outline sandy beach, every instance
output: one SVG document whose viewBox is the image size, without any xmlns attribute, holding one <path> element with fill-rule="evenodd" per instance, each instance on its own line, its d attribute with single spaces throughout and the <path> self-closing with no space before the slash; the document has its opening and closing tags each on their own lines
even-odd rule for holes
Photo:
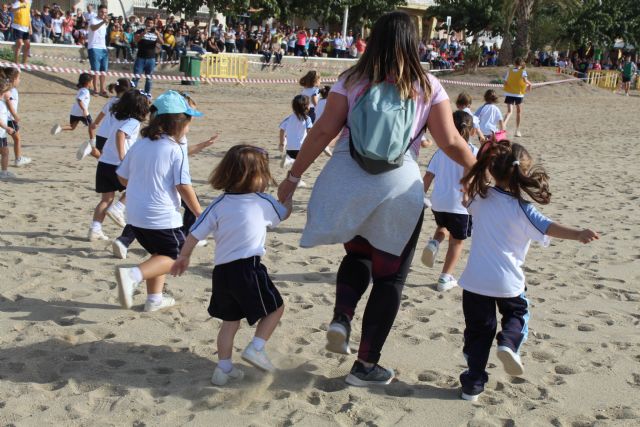
<svg viewBox="0 0 640 427">
<path fill-rule="evenodd" d="M 205 311 L 210 297 L 213 244 L 196 250 L 188 275 L 167 280 L 167 290 L 178 302 L 176 307 L 162 312 L 143 313 L 144 294 L 136 294 L 132 311 L 119 308 L 114 275 L 115 266 L 138 263 L 146 253 L 135 243 L 126 262 L 113 258 L 109 242 L 89 243 L 86 236 L 97 197 L 94 190 L 96 160 L 75 161 L 75 148 L 87 137 L 85 127 L 53 137 L 48 133 L 54 122 L 66 122 L 75 92 L 76 74 L 24 73 L 19 91 L 24 154 L 34 159 L 30 166 L 11 169 L 19 179 L 0 183 L 0 425 L 119 426 L 189 425 L 226 426 L 384 426 L 461 425 L 476 426 L 636 426 L 640 424 L 640 229 L 638 172 L 640 96 L 625 97 L 577 83 L 536 88 L 526 99 L 522 143 L 547 169 L 551 178 L 552 204 L 540 208 L 546 215 L 567 225 L 589 227 L 601 233 L 601 239 L 591 245 L 555 240 L 546 250 L 533 243 L 526 262 L 528 296 L 532 303 L 529 340 L 523 347 L 524 377 L 515 379 L 504 373 L 494 352 L 490 359 L 488 388 L 476 404 L 460 400 L 458 376 L 465 367 L 461 351 L 464 325 L 459 287 L 441 294 L 435 288 L 444 252 L 433 270 L 414 260 L 398 316 L 380 361 L 396 371 L 398 380 L 385 388 L 358 389 L 343 383 L 355 357 L 325 352 L 325 331 L 332 314 L 335 274 L 344 251 L 340 245 L 301 250 L 298 245 L 311 188 L 297 190 L 292 217 L 268 235 L 265 262 L 285 301 L 285 314 L 267 349 L 279 372 L 267 376 L 240 360 L 240 353 L 254 331 L 244 323 L 238 335 L 234 359 L 246 373 L 245 381 L 220 389 L 208 382 L 215 366 L 215 339 L 218 323 Z M 166 89 L 188 89 L 207 116 L 192 123 L 189 141 L 196 144 L 219 132 L 219 142 L 190 160 L 194 187 L 205 205 L 218 194 L 206 185 L 207 176 L 229 147 L 240 142 L 268 148 L 277 181 L 286 174 L 278 165 L 278 124 L 289 113 L 290 99 L 300 91 L 296 85 L 209 85 L 186 87 L 170 83 L 156 83 L 154 96 Z M 417 248 L 421 251 L 436 225 L 428 212 Z M 311 185 L 327 160 L 321 156 L 304 179 Z M 357 347 L 363 306 L 357 310 L 351 346 Z M 106 219 L 104 233 L 113 238 L 120 233 L 118 226 Z M 469 88 L 476 109 L 481 105 L 482 88 Z M 94 118 L 106 99 L 93 97 L 90 110 Z M 434 152 L 433 146 L 420 152 L 422 170 Z M 489 75 L 452 77 L 488 83 Z M 454 99 L 463 87 L 446 85 L 449 97 Z M 456 274 L 465 266 L 466 252 Z"/>
</svg>

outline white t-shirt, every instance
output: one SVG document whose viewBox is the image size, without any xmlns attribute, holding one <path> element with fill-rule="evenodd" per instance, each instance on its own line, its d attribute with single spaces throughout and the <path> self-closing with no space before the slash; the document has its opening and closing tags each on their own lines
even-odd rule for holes
<svg viewBox="0 0 640 427">
<path fill-rule="evenodd" d="M 551 242 L 546 233 L 552 221 L 537 211 L 533 204 L 519 201 L 509 193 L 497 188 L 489 188 L 486 198 L 475 197 L 467 209 L 473 217 L 472 239 L 468 261 L 459 281 L 460 286 L 465 290 L 482 295 L 503 298 L 509 298 L 521 295 L 525 289 L 525 279 L 522 267 L 532 239 L 546 246 Z"/>
<path fill-rule="evenodd" d="M 427 170 L 435 176 L 431 196 L 432 210 L 439 212 L 444 212 L 468 215 L 467 209 L 462 204 L 463 195 L 461 191 L 461 186 L 460 181 L 464 174 L 464 168 L 460 165 L 449 158 L 442 150 L 438 149 L 434 154 L 428 165 Z M 479 150 L 473 145 L 468 143 L 468 146 L 475 156 Z"/>
<path fill-rule="evenodd" d="M 524 98 L 524 95 L 520 94 L 514 94 L 507 92 L 505 92 L 505 96 L 508 96 L 520 98 Z M 528 77 L 526 70 L 523 70 L 522 73 L 522 77 L 523 79 Z M 509 73 L 508 71 L 505 75 L 504 79 L 505 81 L 508 79 Z M 513 72 L 518 72 L 519 70 L 519 68 L 515 68 L 514 67 Z"/>
<path fill-rule="evenodd" d="M 286 140 L 286 150 L 300 150 L 303 142 L 307 134 L 307 130 L 312 127 L 311 119 L 307 116 L 301 121 L 295 114 L 291 114 L 281 122 L 280 129 L 285 130 Z"/>
<path fill-rule="evenodd" d="M 140 129 L 140 123 L 137 119 L 131 118 L 123 120 L 118 120 L 114 117 L 112 121 L 111 127 L 101 155 L 98 161 L 113 165 L 120 165 L 121 163 L 116 144 L 116 136 L 118 131 L 122 131 L 125 135 L 125 142 L 124 146 L 125 150 L 125 155 L 136 141 L 138 137 Z"/>
<path fill-rule="evenodd" d="M 133 146 L 118 169 L 116 174 L 128 180 L 127 189 L 127 223 L 137 227 L 158 230 L 175 229 L 183 225 L 180 209 L 181 205 L 181 199 L 176 187 L 178 185 L 191 185 L 187 147 L 186 144 L 181 144 L 166 135 L 157 140 L 152 140 L 148 138 L 142 138 Z"/>
<path fill-rule="evenodd" d="M 10 101 L 13 108 L 16 113 L 18 112 L 19 98 L 19 94 L 17 89 L 13 87 L 10 91 Z M 9 113 L 9 120 L 14 120 L 13 114 Z"/>
<path fill-rule="evenodd" d="M 83 110 L 78 103 L 78 100 L 82 102 L 88 112 L 91 97 L 89 89 L 85 88 L 81 88 L 77 93 L 72 106 L 70 115 L 78 117 L 84 117 Z"/>
<path fill-rule="evenodd" d="M 4 101 L 0 101 L 0 123 L 1 123 L 6 126 L 8 121 L 9 113 L 6 103 Z M 6 129 L 0 127 L 0 138 L 7 138 L 7 133 Z"/>
<path fill-rule="evenodd" d="M 318 101 L 318 103 L 315 109 L 316 113 L 316 123 L 317 121 L 323 113 L 326 106 L 327 101 L 328 100 L 324 98 L 320 98 Z"/>
<path fill-rule="evenodd" d="M 191 228 L 191 233 L 196 239 L 202 240 L 212 233 L 216 243 L 214 264 L 219 265 L 254 256 L 263 256 L 265 252 L 266 227 L 275 227 L 286 217 L 287 209 L 270 195 L 261 193 L 249 193 L 243 194 L 225 193 L 212 201 Z"/>
<path fill-rule="evenodd" d="M 111 97 L 103 107 L 101 111 L 104 115 L 104 117 L 101 122 L 98 128 L 96 135 L 104 138 L 108 138 L 111 127 L 114 119 L 112 114 L 110 110 L 113 105 L 121 98 L 118 97 Z"/>
<path fill-rule="evenodd" d="M 476 111 L 475 114 L 479 119 L 480 125 L 480 129 L 483 135 L 490 135 L 494 132 L 498 131 L 498 127 L 499 121 L 503 120 L 503 116 L 501 110 L 494 104 L 485 104 Z"/>
<path fill-rule="evenodd" d="M 103 22 L 102 20 L 94 17 L 90 22 L 90 26 L 88 30 L 88 49 L 107 49 L 106 44 L 106 38 L 107 24 L 102 24 L 98 30 L 91 30 L 91 26 L 99 24 Z"/>
<path fill-rule="evenodd" d="M 97 17 L 97 14 L 94 12 L 85 12 L 84 11 L 83 16 L 86 22 L 90 22 Z"/>
<path fill-rule="evenodd" d="M 52 20 L 52 27 L 54 34 L 61 34 L 62 32 L 63 18 L 59 17 L 61 18 L 53 19 Z"/>
<path fill-rule="evenodd" d="M 476 129 L 480 129 L 480 121 L 478 117 L 472 112 L 470 108 L 467 107 L 462 110 L 472 116 L 473 122 L 473 127 Z"/>
<path fill-rule="evenodd" d="M 319 92 L 319 88 L 317 87 L 312 87 L 310 88 L 305 88 L 301 91 L 301 95 L 305 95 L 305 96 L 309 97 L 310 105 L 311 108 L 315 108 L 314 104 L 313 103 L 313 97 L 318 96 Z"/>
</svg>

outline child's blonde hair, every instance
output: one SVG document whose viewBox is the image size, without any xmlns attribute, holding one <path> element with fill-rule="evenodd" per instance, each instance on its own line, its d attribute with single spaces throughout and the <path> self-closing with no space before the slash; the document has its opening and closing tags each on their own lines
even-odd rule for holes
<svg viewBox="0 0 640 427">
<path fill-rule="evenodd" d="M 485 102 L 491 104 L 496 103 L 499 99 L 497 94 L 495 90 L 490 89 L 485 92 L 484 97 Z"/>
<path fill-rule="evenodd" d="M 461 109 L 466 107 L 470 107 L 472 103 L 472 98 L 470 94 L 466 92 L 461 92 L 458 96 L 456 100 L 456 107 Z"/>
<path fill-rule="evenodd" d="M 264 192 L 269 185 L 276 185 L 269 168 L 269 163 L 268 152 L 261 148 L 246 144 L 242 144 L 231 147 L 227 152 L 221 161 L 212 172 L 209 178 L 208 182 L 214 189 L 239 193 L 245 193 Z"/>
</svg>

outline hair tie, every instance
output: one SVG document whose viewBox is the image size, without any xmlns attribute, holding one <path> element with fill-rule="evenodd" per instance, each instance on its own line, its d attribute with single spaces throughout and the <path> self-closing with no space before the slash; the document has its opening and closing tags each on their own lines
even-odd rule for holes
<svg viewBox="0 0 640 427">
<path fill-rule="evenodd" d="M 512 165 L 515 166 L 519 166 L 520 164 L 519 160 L 516 160 L 512 162 Z"/>
</svg>

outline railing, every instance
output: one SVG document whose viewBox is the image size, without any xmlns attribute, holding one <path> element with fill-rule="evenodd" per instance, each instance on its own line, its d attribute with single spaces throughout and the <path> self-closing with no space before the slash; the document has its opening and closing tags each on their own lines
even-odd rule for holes
<svg viewBox="0 0 640 427">
<path fill-rule="evenodd" d="M 248 72 L 248 61 L 246 57 L 240 55 L 228 54 L 206 54 L 202 56 L 201 73 L 201 77 L 214 78 L 225 78 L 246 79 Z"/>
<path fill-rule="evenodd" d="M 587 72 L 587 83 L 591 85 L 606 89 L 615 90 L 617 89 L 620 78 L 620 73 L 617 71 L 606 70 L 600 71 L 592 71 Z"/>
</svg>

